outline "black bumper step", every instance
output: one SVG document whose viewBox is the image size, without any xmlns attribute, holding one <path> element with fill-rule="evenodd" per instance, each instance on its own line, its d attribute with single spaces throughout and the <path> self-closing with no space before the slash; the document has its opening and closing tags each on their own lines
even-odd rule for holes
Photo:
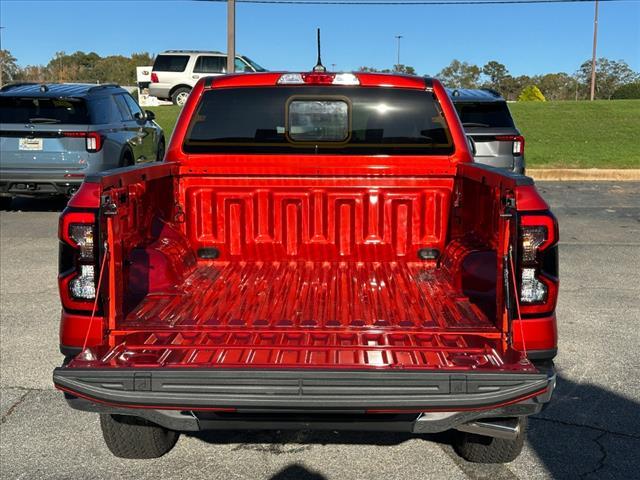
<svg viewBox="0 0 640 480">
<path fill-rule="evenodd" d="M 354 411 L 397 409 L 415 410 L 487 408 L 515 401 L 553 388 L 553 376 L 546 373 L 421 372 L 399 371 L 318 371 L 174 369 L 78 369 L 61 367 L 54 370 L 53 380 L 56 386 L 72 395 L 116 406 L 194 409 L 225 408 L 240 410 Z"/>
</svg>

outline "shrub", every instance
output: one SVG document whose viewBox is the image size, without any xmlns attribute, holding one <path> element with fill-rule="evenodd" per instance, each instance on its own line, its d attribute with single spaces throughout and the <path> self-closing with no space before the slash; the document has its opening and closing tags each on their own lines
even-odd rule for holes
<svg viewBox="0 0 640 480">
<path fill-rule="evenodd" d="M 518 101 L 534 101 L 545 102 L 546 100 L 543 94 L 538 87 L 534 85 L 531 85 L 524 88 L 518 97 Z"/>
<path fill-rule="evenodd" d="M 614 99 L 640 99 L 640 82 L 635 82 L 624 85 L 615 90 L 611 98 Z"/>
</svg>

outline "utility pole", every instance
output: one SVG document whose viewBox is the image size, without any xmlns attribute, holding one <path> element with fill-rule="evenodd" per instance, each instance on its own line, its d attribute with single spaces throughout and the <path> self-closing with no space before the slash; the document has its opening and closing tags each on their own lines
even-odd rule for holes
<svg viewBox="0 0 640 480">
<path fill-rule="evenodd" d="M 236 0 L 227 0 L 227 69 L 227 73 L 235 73 L 235 7 Z"/>
<path fill-rule="evenodd" d="M 591 76 L 590 95 L 590 99 L 592 102 L 595 98 L 596 67 L 596 60 L 597 38 L 598 16 L 598 0 L 595 0 L 594 28 L 593 43 L 592 63 L 591 68 Z"/>
<path fill-rule="evenodd" d="M 396 35 L 395 37 L 397 40 L 397 57 L 396 70 L 399 69 L 400 61 L 400 42 L 403 37 L 402 35 Z"/>
</svg>

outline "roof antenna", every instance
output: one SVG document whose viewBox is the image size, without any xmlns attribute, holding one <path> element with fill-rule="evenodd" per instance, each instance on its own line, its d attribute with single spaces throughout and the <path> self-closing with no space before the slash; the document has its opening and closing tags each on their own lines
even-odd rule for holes
<svg viewBox="0 0 640 480">
<path fill-rule="evenodd" d="M 326 68 L 322 65 L 321 58 L 320 36 L 320 30 L 321 29 L 317 28 L 317 63 L 313 68 L 313 72 L 317 72 L 322 73 L 326 72 Z"/>
</svg>

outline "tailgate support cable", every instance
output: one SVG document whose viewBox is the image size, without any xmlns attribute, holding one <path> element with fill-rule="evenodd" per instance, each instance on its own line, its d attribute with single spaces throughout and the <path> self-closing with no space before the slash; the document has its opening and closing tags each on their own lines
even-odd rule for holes
<svg viewBox="0 0 640 480">
<path fill-rule="evenodd" d="M 94 318 L 97 310 L 98 303 L 104 271 L 105 266 L 107 262 L 108 252 L 108 247 L 105 241 L 105 248 L 101 263 L 97 286 L 96 290 L 96 294 L 93 306 L 91 315 L 88 326 L 83 343 L 82 352 L 86 350 L 89 337 Z"/>
<path fill-rule="evenodd" d="M 513 257 L 513 249 L 511 245 L 511 241 L 510 234 L 511 230 L 510 226 L 513 215 L 509 213 L 507 214 L 502 214 L 501 217 L 505 218 L 507 226 L 506 231 L 506 243 L 508 247 L 507 254 L 503 259 L 508 259 L 508 263 L 505 268 L 505 288 L 507 308 L 509 312 L 510 307 L 511 309 L 509 292 L 510 288 L 508 277 L 512 277 L 513 297 L 515 301 L 517 317 L 519 324 L 519 328 L 521 337 L 523 353 L 527 356 L 527 352 L 522 319 L 520 307 L 520 303 L 517 285 L 515 264 Z M 512 332 L 512 323 L 509 327 L 510 334 Z M 509 313 L 509 319 L 513 321 Z"/>
<path fill-rule="evenodd" d="M 518 292 L 517 287 L 516 277 L 516 273 L 511 246 L 509 248 L 508 255 L 510 267 L 511 275 L 514 293 L 513 297 L 515 301 L 516 306 L 517 318 L 519 322 L 519 328 L 521 336 L 522 346 L 525 356 L 527 355 L 527 351 L 526 346 L 523 325 L 522 318 L 520 308 L 520 304 Z"/>
</svg>

